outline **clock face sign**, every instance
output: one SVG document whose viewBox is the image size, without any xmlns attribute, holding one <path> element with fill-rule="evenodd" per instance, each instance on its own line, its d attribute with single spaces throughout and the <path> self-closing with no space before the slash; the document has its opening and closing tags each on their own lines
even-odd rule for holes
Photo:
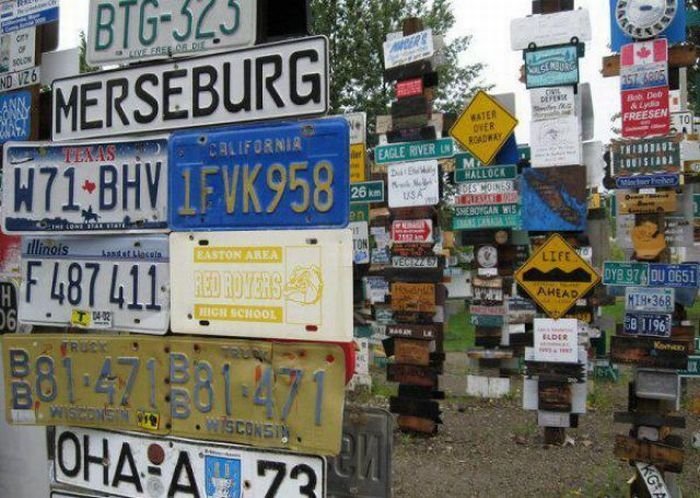
<svg viewBox="0 0 700 498">
<path fill-rule="evenodd" d="M 496 247 L 490 245 L 486 245 L 480 247 L 477 252 L 476 256 L 478 265 L 482 268 L 492 268 L 496 267 L 498 260 L 498 252 Z"/>
<path fill-rule="evenodd" d="M 660 34 L 667 29 L 674 19 L 678 10 L 678 0 L 617 0 L 615 8 L 615 16 L 618 25 L 623 32 L 634 39 L 645 39 L 652 38 Z"/>
</svg>

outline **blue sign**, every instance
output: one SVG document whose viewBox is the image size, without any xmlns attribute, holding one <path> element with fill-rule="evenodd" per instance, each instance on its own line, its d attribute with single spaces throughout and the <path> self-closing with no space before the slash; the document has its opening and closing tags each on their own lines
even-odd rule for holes
<svg viewBox="0 0 700 498">
<path fill-rule="evenodd" d="M 659 174 L 655 175 L 633 176 L 620 177 L 616 178 L 616 188 L 624 189 L 645 188 L 668 187 L 676 187 L 680 185 L 680 178 L 678 174 Z"/>
<path fill-rule="evenodd" d="M 171 158 L 170 173 L 170 211 L 171 229 L 180 231 L 245 229 L 252 230 L 346 227 L 349 221 L 349 126 L 343 117 L 318 120 L 244 127 L 223 127 L 173 133 L 170 143 Z"/>
<path fill-rule="evenodd" d="M 624 317 L 623 326 L 623 333 L 629 334 L 658 337 L 670 337 L 672 328 L 672 316 L 669 314 L 643 313 L 626 313 Z"/>
<path fill-rule="evenodd" d="M 694 263 L 670 264 L 656 263 L 649 263 L 649 286 L 656 287 L 685 288 L 698 288 L 698 274 L 700 271 L 700 263 Z"/>
<path fill-rule="evenodd" d="M 686 9 L 684 0 L 676 0 L 677 10 L 672 22 L 663 32 L 659 34 L 659 37 L 668 39 L 670 45 L 686 41 Z M 610 0 L 610 10 L 611 14 L 610 18 L 611 26 L 611 50 L 614 52 L 619 52 L 622 45 L 635 42 L 636 40 L 626 35 L 617 22 L 615 13 L 616 7 L 620 0 Z M 642 2 L 640 2 L 629 8 L 635 8 L 639 9 L 650 8 Z M 648 38 L 654 37 L 653 35 L 645 37 Z M 627 2 L 629 6 L 633 2 Z"/>
<path fill-rule="evenodd" d="M 524 168 L 520 183 L 522 211 L 522 230 L 529 231 L 585 231 L 587 224 L 587 215 L 586 170 L 584 166 L 559 166 L 544 168 Z"/>
<path fill-rule="evenodd" d="M 18 91 L 0 94 L 0 145 L 8 141 L 25 141 L 30 139 L 32 125 L 31 121 L 32 109 L 32 95 L 30 91 Z"/>
<path fill-rule="evenodd" d="M 18 1 L 13 0 L 5 2 L 0 7 L 0 30 L 3 34 L 52 22 L 58 22 L 59 18 L 59 0 L 26 0 Z"/>
<path fill-rule="evenodd" d="M 499 151 L 494 159 L 493 164 L 517 164 L 520 158 L 520 153 L 519 148 L 517 144 L 516 139 L 513 133 L 508 139 L 504 145 Z"/>
<path fill-rule="evenodd" d="M 553 86 L 574 85 L 579 84 L 578 45 L 562 45 L 542 49 L 528 50 L 524 54 L 525 62 L 526 84 L 527 89 Z"/>
<path fill-rule="evenodd" d="M 242 467 L 240 459 L 206 455 L 205 458 L 205 476 L 206 498 L 240 498 L 242 491 Z"/>
</svg>

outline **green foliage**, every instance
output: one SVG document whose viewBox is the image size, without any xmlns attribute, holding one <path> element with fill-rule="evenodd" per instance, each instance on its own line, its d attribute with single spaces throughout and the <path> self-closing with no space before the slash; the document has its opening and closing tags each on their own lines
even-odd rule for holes
<svg viewBox="0 0 700 498">
<path fill-rule="evenodd" d="M 86 56 L 87 49 L 86 42 L 86 37 L 85 32 L 81 30 L 79 34 L 79 67 L 80 73 L 88 73 L 95 72 L 99 70 L 99 68 L 91 66 L 87 63 Z"/>
<path fill-rule="evenodd" d="M 420 0 L 311 0 L 312 22 L 312 31 L 317 34 L 324 34 L 329 38 L 330 46 L 331 77 L 330 100 L 332 112 L 367 111 L 369 135 L 373 134 L 376 115 L 387 113 L 389 104 L 394 98 L 392 86 L 383 82 L 383 43 L 388 33 L 401 30 L 401 21 L 408 17 L 421 17 L 426 28 L 431 28 L 434 34 L 445 34 L 456 24 L 450 0 L 435 0 L 431 2 Z M 462 65 L 457 59 L 468 49 L 471 36 L 460 36 L 447 43 L 443 52 L 447 63 L 438 69 L 439 85 L 436 96 L 435 109 L 443 112 L 460 111 L 478 88 L 489 89 L 479 79 L 484 64 Z"/>
</svg>

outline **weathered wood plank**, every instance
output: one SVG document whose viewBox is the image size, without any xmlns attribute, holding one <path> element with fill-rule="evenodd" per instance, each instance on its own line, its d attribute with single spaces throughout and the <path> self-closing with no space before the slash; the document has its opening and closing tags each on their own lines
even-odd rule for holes
<svg viewBox="0 0 700 498">
<path fill-rule="evenodd" d="M 430 343 L 423 340 L 419 340 L 400 338 L 395 338 L 394 343 L 394 355 L 397 363 L 424 366 L 429 366 L 430 360 Z"/>
<path fill-rule="evenodd" d="M 419 77 L 433 73 L 431 60 L 427 59 L 389 69 L 384 71 L 384 82 L 390 82 L 397 81 Z"/>
<path fill-rule="evenodd" d="M 389 381 L 404 384 L 411 385 L 434 388 L 438 386 L 438 374 L 433 368 L 412 365 L 390 364 L 387 367 L 387 377 Z"/>
<path fill-rule="evenodd" d="M 666 444 L 637 439 L 622 435 L 617 435 L 615 439 L 614 455 L 623 460 L 647 463 L 652 464 L 663 470 L 673 472 L 682 472 L 684 460 L 684 453 L 683 449 Z"/>
<path fill-rule="evenodd" d="M 421 127 L 392 130 L 386 133 L 388 143 L 396 143 L 413 141 L 432 140 L 437 139 L 437 134 L 434 126 L 429 125 Z"/>
<path fill-rule="evenodd" d="M 386 331 L 386 335 L 392 337 L 399 337 L 431 341 L 436 339 L 442 335 L 443 328 L 441 324 L 393 324 L 391 325 L 387 325 Z"/>
<path fill-rule="evenodd" d="M 394 413 L 428 419 L 440 422 L 441 411 L 438 401 L 420 399 L 396 397 L 392 396 L 390 399 L 390 411 Z"/>
<path fill-rule="evenodd" d="M 416 432 L 432 435 L 437 433 L 437 424 L 435 421 L 427 419 L 403 415 L 399 415 L 397 419 L 397 424 L 401 431 Z"/>
<path fill-rule="evenodd" d="M 404 385 L 403 384 L 398 387 L 398 396 L 402 398 L 427 399 L 441 400 L 445 399 L 445 393 L 442 391 L 432 389 L 419 386 Z"/>
<path fill-rule="evenodd" d="M 613 336 L 611 343 L 611 361 L 624 364 L 634 364 L 638 366 L 656 368 L 681 369 L 687 368 L 689 349 L 689 343 L 685 341 L 665 340 L 643 337 L 633 337 Z"/>
<path fill-rule="evenodd" d="M 571 385 L 568 383 L 554 382 L 540 379 L 538 383 L 538 406 L 540 410 L 556 412 L 570 412 L 572 408 L 572 398 Z"/>
</svg>

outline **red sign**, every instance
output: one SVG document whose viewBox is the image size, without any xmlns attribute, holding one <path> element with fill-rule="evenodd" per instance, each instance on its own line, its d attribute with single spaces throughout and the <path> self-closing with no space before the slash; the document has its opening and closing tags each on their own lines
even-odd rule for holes
<svg viewBox="0 0 700 498">
<path fill-rule="evenodd" d="M 511 204 L 519 202 L 519 194 L 516 192 L 508 192 L 504 193 L 480 194 L 463 194 L 455 197 L 455 206 L 476 206 L 498 204 Z"/>
<path fill-rule="evenodd" d="M 622 91 L 622 135 L 626 138 L 639 138 L 657 135 L 661 136 L 669 134 L 670 128 L 669 95 L 669 87 Z"/>
<path fill-rule="evenodd" d="M 402 81 L 396 83 L 395 90 L 396 95 L 397 99 L 399 99 L 423 94 L 423 82 L 422 78 L 416 78 Z"/>
<path fill-rule="evenodd" d="M 396 220 L 392 222 L 391 237 L 393 242 L 400 243 L 426 243 L 433 242 L 433 229 L 432 220 L 428 219 L 422 219 L 420 220 Z"/>
<path fill-rule="evenodd" d="M 7 276 L 19 276 L 21 273 L 21 237 L 6 235 L 0 231 L 0 275 Z"/>
</svg>

